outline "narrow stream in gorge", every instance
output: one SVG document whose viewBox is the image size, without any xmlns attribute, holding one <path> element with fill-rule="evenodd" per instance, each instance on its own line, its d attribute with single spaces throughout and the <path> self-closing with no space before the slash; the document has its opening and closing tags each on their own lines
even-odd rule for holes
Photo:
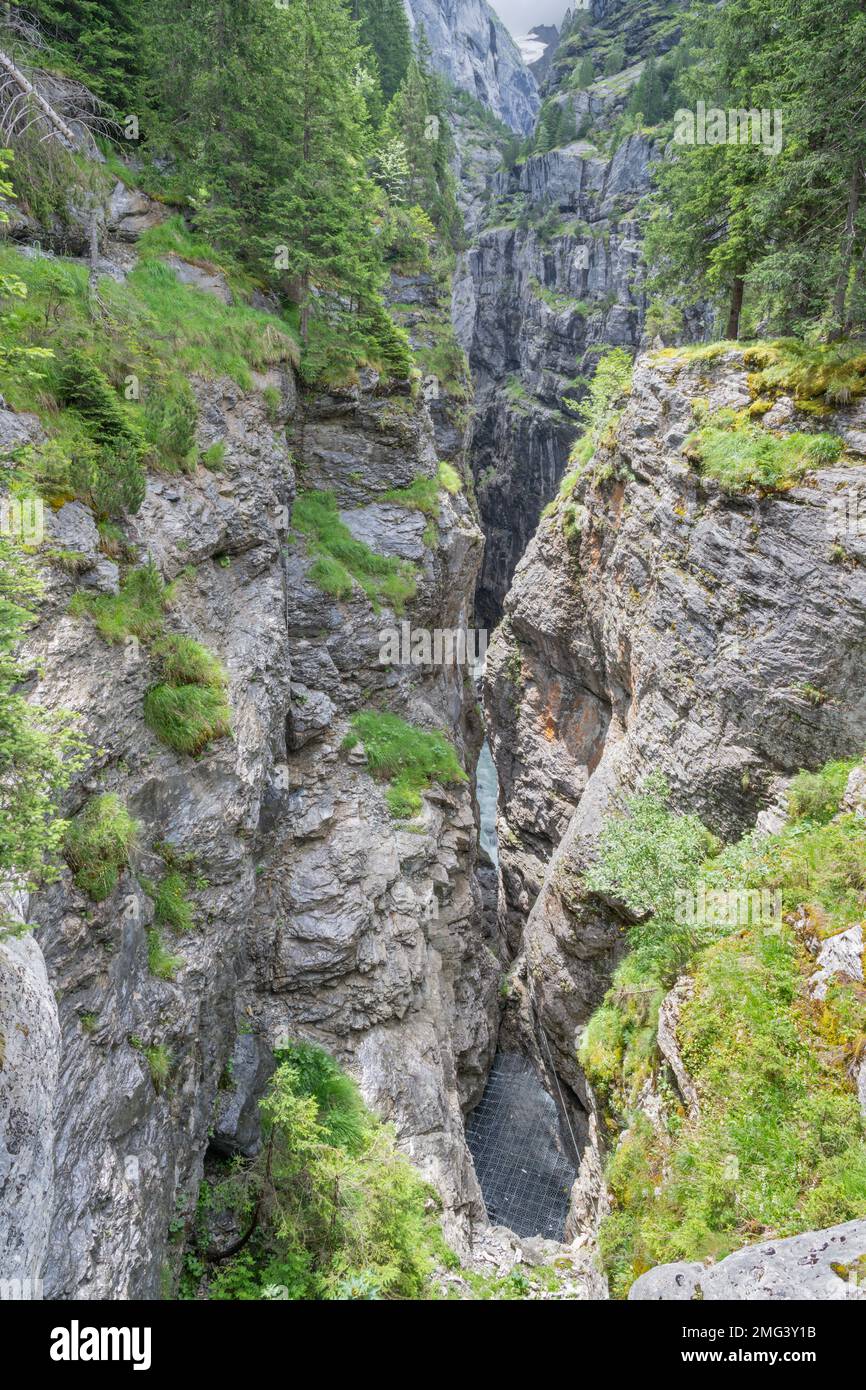
<svg viewBox="0 0 866 1390">
<path fill-rule="evenodd" d="M 562 1240 L 575 1168 L 560 1134 L 559 1114 L 554 1100 L 539 1081 L 531 1060 L 519 1053 L 498 1050 L 481 1100 L 466 1120 L 466 1134 L 491 1224 L 507 1226 L 522 1238 L 540 1235 L 553 1240 Z M 480 846 L 498 867 L 497 816 L 498 776 L 489 745 L 485 738 L 479 758 L 476 775 Z"/>
</svg>

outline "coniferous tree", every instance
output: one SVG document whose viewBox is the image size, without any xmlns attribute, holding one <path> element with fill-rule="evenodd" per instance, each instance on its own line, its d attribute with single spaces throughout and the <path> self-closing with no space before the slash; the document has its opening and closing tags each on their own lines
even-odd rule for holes
<svg viewBox="0 0 866 1390">
<path fill-rule="evenodd" d="M 284 39 L 287 65 L 283 71 L 293 152 L 292 169 L 269 195 L 263 215 L 263 241 L 268 250 L 284 246 L 284 268 L 296 282 L 303 336 L 306 340 L 314 291 L 347 295 L 357 303 L 371 300 L 377 290 L 378 270 L 372 224 L 376 193 L 364 169 L 369 143 L 362 86 L 358 80 L 359 53 L 357 31 L 342 0 L 296 0 L 280 13 L 285 27 Z"/>
<path fill-rule="evenodd" d="M 640 78 L 633 89 L 626 108 L 630 115 L 642 114 L 644 122 L 647 126 L 654 126 L 663 118 L 665 107 L 664 91 L 657 64 L 653 56 L 649 56 Z"/>
<path fill-rule="evenodd" d="M 376 58 L 383 97 L 387 103 L 392 99 L 406 75 L 412 55 L 411 37 L 403 0 L 353 0 L 353 14 L 360 22 L 360 34 L 362 42 L 369 46 Z"/>
<path fill-rule="evenodd" d="M 765 112 L 768 127 L 756 143 L 735 137 L 722 143 L 680 143 L 658 171 L 657 215 L 650 227 L 647 245 L 658 289 L 687 287 L 695 298 L 708 295 L 728 302 L 727 336 L 737 337 L 744 302 L 781 332 L 800 332 L 812 328 L 837 336 L 864 322 L 866 280 L 866 145 L 862 118 L 866 105 L 866 10 L 860 0 L 830 0 L 826 22 L 816 26 L 814 8 L 803 0 L 729 0 L 726 5 L 696 17 L 689 34 L 693 60 L 678 77 L 686 107 L 701 101 L 722 111 Z"/>
<path fill-rule="evenodd" d="M 594 82 L 595 78 L 594 64 L 591 56 L 587 53 L 583 58 L 578 69 L 577 74 L 576 85 L 579 90 L 585 90 Z"/>
<path fill-rule="evenodd" d="M 137 111 L 141 101 L 143 76 L 143 6 L 135 0 L 28 0 L 26 10 L 36 21 L 56 61 L 70 74 L 79 78 L 119 116 Z"/>
<path fill-rule="evenodd" d="M 618 74 L 624 66 L 626 57 L 625 46 L 622 40 L 617 40 L 610 49 L 604 64 L 604 76 L 609 77 Z"/>
<path fill-rule="evenodd" d="M 431 218 L 446 239 L 455 240 L 459 234 L 460 219 L 457 207 L 452 169 L 453 141 L 447 116 L 443 81 L 429 68 L 429 49 L 422 31 L 419 37 L 417 54 L 411 60 L 405 77 L 386 114 L 381 137 L 384 141 L 396 138 L 401 140 L 406 151 L 410 171 L 405 201 L 420 206 Z"/>
</svg>

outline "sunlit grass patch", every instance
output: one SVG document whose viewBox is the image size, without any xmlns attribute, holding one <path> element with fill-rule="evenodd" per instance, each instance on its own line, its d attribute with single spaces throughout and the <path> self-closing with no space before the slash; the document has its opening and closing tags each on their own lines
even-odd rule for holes
<svg viewBox="0 0 866 1390">
<path fill-rule="evenodd" d="M 443 784 L 465 782 L 467 777 L 451 744 L 443 733 L 421 730 L 392 714 L 370 710 L 357 713 L 351 718 L 351 732 L 344 741 L 343 748 L 350 749 L 362 741 L 370 769 L 377 777 L 390 782 L 385 794 L 391 813 L 397 818 L 408 818 L 422 809 L 421 793 L 437 781 Z"/>
<path fill-rule="evenodd" d="M 341 518 L 334 493 L 328 491 L 313 491 L 297 496 L 293 509 L 292 524 L 305 538 L 313 563 L 309 572 L 310 581 L 324 592 L 338 599 L 350 598 L 354 582 L 358 583 L 377 611 L 380 604 L 385 601 L 398 615 L 416 592 L 417 583 L 413 566 L 407 561 L 380 555 L 363 542 L 355 539 Z"/>
<path fill-rule="evenodd" d="M 707 418 L 704 424 L 685 441 L 684 454 L 703 476 L 710 477 L 732 492 L 753 488 L 772 490 L 791 486 L 807 472 L 836 463 L 843 453 L 843 441 L 836 435 L 825 433 L 812 434 L 796 433 L 781 435 L 771 432 L 747 417 L 730 410 L 722 410 Z"/>
</svg>

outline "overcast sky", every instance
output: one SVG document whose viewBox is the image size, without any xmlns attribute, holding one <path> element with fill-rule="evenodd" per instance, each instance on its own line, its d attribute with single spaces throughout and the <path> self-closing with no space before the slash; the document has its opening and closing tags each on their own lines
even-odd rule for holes
<svg viewBox="0 0 866 1390">
<path fill-rule="evenodd" d="M 531 28 L 540 23 L 559 24 L 571 0 L 489 0 L 493 7 L 513 33 L 517 35 L 526 34 Z"/>
</svg>

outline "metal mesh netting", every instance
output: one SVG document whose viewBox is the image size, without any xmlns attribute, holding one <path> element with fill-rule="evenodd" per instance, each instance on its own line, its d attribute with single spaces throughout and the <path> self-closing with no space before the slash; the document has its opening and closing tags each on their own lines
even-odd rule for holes
<svg viewBox="0 0 866 1390">
<path fill-rule="evenodd" d="M 519 1054 L 497 1053 L 481 1101 L 467 1119 L 466 1134 L 491 1223 L 505 1225 L 522 1237 L 539 1235 L 556 1240 L 562 1240 L 575 1171 L 561 1141 L 556 1104 L 540 1084 L 531 1063 Z"/>
</svg>

